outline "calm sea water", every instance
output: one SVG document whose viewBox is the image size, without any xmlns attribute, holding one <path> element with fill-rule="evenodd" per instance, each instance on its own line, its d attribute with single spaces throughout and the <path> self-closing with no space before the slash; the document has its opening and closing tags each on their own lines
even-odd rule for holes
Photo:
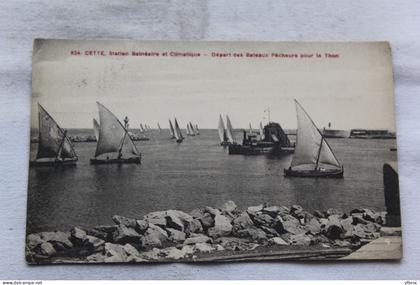
<svg viewBox="0 0 420 285">
<path fill-rule="evenodd" d="M 132 217 L 140 217 L 151 211 L 174 209 L 182 210 L 187 212 L 195 208 L 209 205 L 216 206 L 228 200 L 234 200 L 240 208 L 267 202 L 278 205 L 300 204 L 307 210 L 325 210 L 331 207 L 347 211 L 357 207 L 366 207 L 378 210 L 385 210 L 382 177 L 382 167 L 384 162 L 396 160 L 396 152 L 389 151 L 390 147 L 396 147 L 396 140 L 327 139 L 339 160 L 344 164 L 344 179 L 284 178 L 283 169 L 289 166 L 293 155 L 285 155 L 281 157 L 228 155 L 227 150 L 220 146 L 216 130 L 202 130 L 199 136 L 187 137 L 181 145 L 169 139 L 167 130 L 149 132 L 150 141 L 135 142 L 142 155 L 142 165 L 90 165 L 89 160 L 95 152 L 96 143 L 75 143 L 75 149 L 80 159 L 76 167 L 52 168 L 42 167 L 29 169 L 28 213 L 27 228 L 28 232 L 52 230 L 68 230 L 73 226 L 92 226 L 112 223 L 111 217 L 116 214 Z M 70 135 L 92 134 L 91 131 L 71 130 Z M 31 143 L 31 159 L 35 156 L 37 145 Z M 237 132 L 237 139 L 242 136 Z"/>
</svg>

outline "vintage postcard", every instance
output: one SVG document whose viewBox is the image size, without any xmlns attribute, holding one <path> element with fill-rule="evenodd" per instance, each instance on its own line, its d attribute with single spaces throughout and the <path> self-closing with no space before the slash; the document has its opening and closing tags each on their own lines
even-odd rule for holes
<svg viewBox="0 0 420 285">
<path fill-rule="evenodd" d="M 113 40 L 39 40 L 34 41 L 33 62 L 31 131 L 27 217 L 26 258 L 29 264 L 72 263 L 118 263 L 268 260 L 336 260 L 401 259 L 402 251 L 391 48 L 387 42 L 180 42 Z"/>
</svg>

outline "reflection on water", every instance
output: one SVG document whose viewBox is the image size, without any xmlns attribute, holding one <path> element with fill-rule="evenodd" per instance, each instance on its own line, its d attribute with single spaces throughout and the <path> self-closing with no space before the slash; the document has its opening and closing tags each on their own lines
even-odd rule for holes
<svg viewBox="0 0 420 285">
<path fill-rule="evenodd" d="M 284 178 L 283 169 L 289 166 L 292 155 L 285 155 L 280 157 L 228 155 L 226 150 L 218 144 L 216 130 L 202 130 L 200 136 L 186 138 L 181 145 L 169 139 L 165 130 L 160 134 L 154 130 L 150 141 L 135 142 L 142 155 L 142 164 L 108 165 L 90 165 L 89 161 L 95 150 L 95 143 L 76 143 L 76 150 L 80 159 L 76 167 L 38 168 L 31 168 L 29 172 L 28 232 L 57 229 L 66 230 L 76 225 L 85 226 L 112 223 L 111 217 L 115 214 L 138 217 L 152 211 L 170 209 L 189 211 L 195 208 L 208 205 L 219 205 L 229 199 L 233 200 L 241 207 L 267 202 L 280 205 L 300 204 L 307 210 L 338 208 L 348 211 L 356 207 L 367 207 L 379 210 L 384 210 L 382 178 L 382 166 L 385 161 L 396 160 L 396 153 L 388 151 L 390 147 L 395 147 L 395 140 L 328 139 L 338 158 L 345 165 L 344 179 Z M 31 144 L 31 156 L 35 156 L 36 144 Z"/>
</svg>

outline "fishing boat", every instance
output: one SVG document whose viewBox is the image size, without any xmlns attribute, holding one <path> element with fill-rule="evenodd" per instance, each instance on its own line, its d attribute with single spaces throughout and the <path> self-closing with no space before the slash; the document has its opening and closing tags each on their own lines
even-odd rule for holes
<svg viewBox="0 0 420 285">
<path fill-rule="evenodd" d="M 94 135 L 96 139 L 96 142 L 99 138 L 99 131 L 100 127 L 99 124 L 96 119 L 93 119 L 93 125 Z"/>
<path fill-rule="evenodd" d="M 36 159 L 30 162 L 30 166 L 46 166 L 69 165 L 74 165 L 78 159 L 72 144 L 67 135 L 67 131 L 62 129 L 41 105 L 38 103 L 39 121 L 38 148 Z"/>
<path fill-rule="evenodd" d="M 224 124 L 223 119 L 221 115 L 219 115 L 218 129 L 218 133 L 220 141 L 220 143 L 222 146 L 226 146 L 228 145 L 228 141 L 226 131 Z"/>
<path fill-rule="evenodd" d="M 169 128 L 170 126 L 169 130 L 171 137 L 171 139 L 175 139 L 175 132 L 174 128 L 170 119 L 169 120 Z"/>
<path fill-rule="evenodd" d="M 113 113 L 97 101 L 99 112 L 100 129 L 99 127 L 99 138 L 98 140 L 94 158 L 90 159 L 91 164 L 106 164 L 115 163 L 119 164 L 126 163 L 134 163 L 139 164 L 141 161 L 141 156 L 128 133 L 128 118 L 126 117 L 123 125 Z"/>
<path fill-rule="evenodd" d="M 174 131 L 174 133 L 176 140 L 177 143 L 182 143 L 183 139 L 184 141 L 184 136 L 183 138 L 182 133 L 180 129 L 177 121 L 175 117 L 174 122 L 175 126 Z"/>
<path fill-rule="evenodd" d="M 195 136 L 196 134 L 196 132 L 192 123 L 190 121 L 189 124 L 191 136 Z"/>
<path fill-rule="evenodd" d="M 288 169 L 284 169 L 285 176 L 304 177 L 343 178 L 344 169 L 336 157 L 327 141 L 308 114 L 299 103 L 295 100 L 298 124 L 296 142 L 296 147 L 290 167 Z"/>
</svg>

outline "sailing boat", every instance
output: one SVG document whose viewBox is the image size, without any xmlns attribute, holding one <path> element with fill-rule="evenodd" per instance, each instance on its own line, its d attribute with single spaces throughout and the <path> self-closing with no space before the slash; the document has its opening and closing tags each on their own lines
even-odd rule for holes
<svg viewBox="0 0 420 285">
<path fill-rule="evenodd" d="M 100 127 L 99 124 L 96 119 L 93 119 L 93 125 L 94 135 L 96 139 L 97 142 L 99 138 L 99 131 Z"/>
<path fill-rule="evenodd" d="M 140 123 L 140 133 L 144 133 L 145 131 L 145 130 L 142 123 Z"/>
<path fill-rule="evenodd" d="M 187 130 L 186 128 L 187 132 L 187 135 L 191 136 L 195 136 L 194 130 L 192 125 L 190 121 L 187 125 Z"/>
<path fill-rule="evenodd" d="M 226 146 L 228 143 L 226 132 L 223 120 L 221 115 L 219 115 L 218 132 L 219 138 L 222 146 Z"/>
<path fill-rule="evenodd" d="M 253 132 L 252 127 L 250 122 L 249 125 L 249 134 L 252 135 L 253 135 Z"/>
<path fill-rule="evenodd" d="M 265 139 L 264 131 L 261 121 L 260 124 L 259 129 L 260 139 L 261 141 Z"/>
<path fill-rule="evenodd" d="M 157 128 L 158 126 L 159 133 L 161 133 L 161 128 L 159 123 L 157 123 Z"/>
<path fill-rule="evenodd" d="M 194 130 L 194 131 L 196 135 L 200 135 L 199 129 L 198 128 L 198 124 L 196 124 Z"/>
<path fill-rule="evenodd" d="M 67 135 L 67 131 L 60 128 L 56 122 L 40 104 L 38 104 L 39 120 L 39 128 L 38 149 L 35 161 L 30 161 L 30 166 L 44 166 L 67 165 L 74 165 L 78 159 L 72 144 Z"/>
<path fill-rule="evenodd" d="M 169 129 L 171 137 L 171 139 L 175 139 L 175 133 L 174 128 L 170 119 L 169 120 L 169 127 L 170 127 Z"/>
<path fill-rule="evenodd" d="M 228 141 L 231 144 L 236 144 L 236 142 L 233 135 L 233 129 L 229 118 L 227 114 L 226 116 L 226 133 Z"/>
<path fill-rule="evenodd" d="M 90 159 L 91 164 L 122 163 L 140 163 L 141 159 L 141 155 L 134 144 L 128 133 L 128 118 L 126 117 L 124 121 L 125 125 L 123 126 L 116 116 L 104 106 L 97 101 L 99 112 L 100 127 L 99 130 L 99 137 L 96 148 L 95 157 Z"/>
<path fill-rule="evenodd" d="M 191 136 L 195 136 L 196 134 L 196 132 L 192 123 L 190 121 L 189 123 L 191 134 Z"/>
<path fill-rule="evenodd" d="M 308 114 L 299 103 L 295 100 L 298 124 L 297 133 L 297 141 L 294 155 L 289 169 L 284 169 L 285 176 L 310 177 L 319 177 L 342 178 L 344 170 L 342 165 L 339 163 L 327 141 L 316 126 Z"/>
<path fill-rule="evenodd" d="M 177 121 L 175 117 L 174 121 L 175 127 L 174 133 L 176 140 L 177 143 L 182 143 L 182 142 L 184 138 L 182 135 L 182 134 Z"/>
</svg>

